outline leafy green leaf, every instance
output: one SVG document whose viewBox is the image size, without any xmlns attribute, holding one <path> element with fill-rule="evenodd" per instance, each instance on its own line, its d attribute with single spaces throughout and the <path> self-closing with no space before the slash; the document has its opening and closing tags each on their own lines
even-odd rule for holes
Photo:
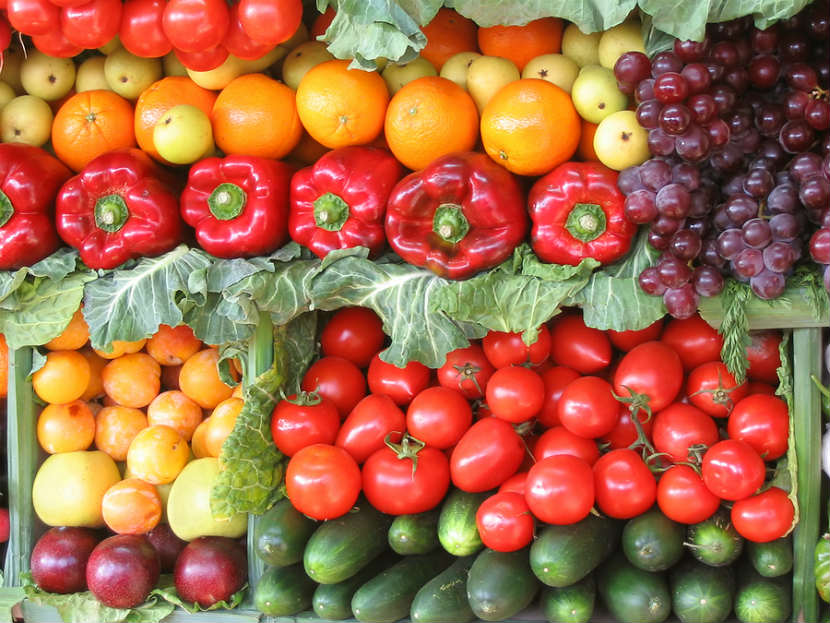
<svg viewBox="0 0 830 623">
<path fill-rule="evenodd" d="M 244 600 L 249 586 L 246 584 L 227 601 L 223 600 L 217 602 L 206 608 L 194 602 L 189 602 L 182 599 L 178 594 L 173 583 L 172 577 L 169 576 L 163 577 L 161 583 L 162 585 L 152 591 L 149 596 L 160 598 L 161 602 L 170 606 L 172 611 L 173 606 L 178 606 L 191 614 L 199 612 L 219 610 L 229 610 L 238 607 Z M 135 623 L 139 623 L 137 619 Z M 128 622 L 132 619 L 127 619 Z"/>
<path fill-rule="evenodd" d="M 789 421 L 788 446 L 786 455 L 778 461 L 773 481 L 775 485 L 786 490 L 795 510 L 791 530 L 799 523 L 800 510 L 798 499 L 798 480 L 797 473 L 798 467 L 796 443 L 796 437 L 794 429 L 794 383 L 793 360 L 791 352 L 791 331 L 785 331 L 779 346 L 780 365 L 777 372 L 779 382 L 775 394 L 785 400 L 790 416 Z"/>
<path fill-rule="evenodd" d="M 727 281 L 721 296 L 725 306 L 723 319 L 718 330 L 723 337 L 723 345 L 721 351 L 721 358 L 729 371 L 739 384 L 744 381 L 749 364 L 746 355 L 746 348 L 750 344 L 749 327 L 749 322 L 747 314 L 747 306 L 754 296 L 749 285 L 731 279 Z"/>
<path fill-rule="evenodd" d="M 12 608 L 17 604 L 21 602 L 25 596 L 23 589 L 19 587 L 0 587 L 0 623 L 12 623 L 13 619 L 12 614 Z"/>
<path fill-rule="evenodd" d="M 618 2 L 611 0 L 506 0 L 483 2 L 479 0 L 447 0 L 446 5 L 454 8 L 461 14 L 473 20 L 480 26 L 487 27 L 500 24 L 511 25 L 522 25 L 539 18 L 553 16 L 564 18 L 575 23 L 585 34 L 606 30 L 622 22 L 636 6 L 636 0 L 625 0 Z"/>
</svg>

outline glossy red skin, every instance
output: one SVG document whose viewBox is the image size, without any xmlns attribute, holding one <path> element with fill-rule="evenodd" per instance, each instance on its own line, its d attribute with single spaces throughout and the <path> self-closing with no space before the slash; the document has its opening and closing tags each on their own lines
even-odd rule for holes
<svg viewBox="0 0 830 623">
<path fill-rule="evenodd" d="M 537 420 L 543 427 L 550 428 L 560 424 L 558 412 L 558 404 L 561 398 L 562 393 L 567 385 L 574 380 L 580 377 L 580 374 L 572 368 L 565 366 L 554 366 L 540 372 L 544 385 L 544 401 L 541 409 L 537 416 Z"/>
<path fill-rule="evenodd" d="M 468 492 L 481 492 L 496 488 L 516 472 L 524 459 L 525 449 L 523 441 L 508 422 L 494 417 L 487 417 L 474 423 L 456 445 L 451 454 L 450 465 L 452 483 L 458 488 Z"/>
<path fill-rule="evenodd" d="M 172 50 L 172 45 L 164 33 L 162 26 L 162 17 L 166 2 L 162 0 L 127 0 L 123 3 L 119 33 L 119 39 L 124 48 L 134 55 L 149 58 L 163 56 Z"/>
<path fill-rule="evenodd" d="M 709 490 L 722 499 L 735 501 L 748 497 L 757 491 L 764 481 L 765 471 L 764 462 L 755 450 L 747 443 L 733 439 L 728 439 L 711 446 L 704 456 L 701 469 L 703 480 Z"/>
<path fill-rule="evenodd" d="M 319 520 L 336 518 L 346 513 L 354 506 L 361 489 L 361 472 L 357 464 L 348 452 L 342 448 L 324 444 L 314 444 L 299 451 L 289 460 L 286 470 L 285 482 L 287 495 L 296 509 L 302 513 Z"/>
<path fill-rule="evenodd" d="M 720 418 L 727 417 L 734 406 L 747 395 L 746 381 L 738 385 L 734 377 L 728 370 L 725 364 L 719 361 L 714 361 L 702 364 L 691 371 L 688 376 L 686 384 L 686 391 L 691 403 L 709 415 Z M 710 391 L 723 388 L 724 397 L 720 397 Z"/>
<path fill-rule="evenodd" d="M 550 456 L 563 455 L 571 455 L 582 459 L 590 465 L 594 464 L 600 455 L 599 448 L 594 440 L 577 435 L 560 425 L 549 429 L 541 435 L 533 446 L 533 456 L 539 461 Z"/>
<path fill-rule="evenodd" d="M 336 405 L 341 418 L 345 418 L 366 394 L 366 381 L 361 371 L 352 361 L 339 357 L 322 357 L 309 368 L 303 378 L 301 385 L 301 390 L 309 392 L 313 391 L 333 401 Z"/>
<path fill-rule="evenodd" d="M 273 45 L 281 43 L 289 39 L 300 25 L 303 8 L 301 0 L 240 0 L 240 16 L 243 28 L 252 39 Z"/>
<path fill-rule="evenodd" d="M 750 379 L 778 385 L 777 369 L 781 366 L 779 348 L 782 337 L 780 331 L 759 331 L 750 333 L 751 342 L 746 351 L 749 364 L 747 374 Z"/>
<path fill-rule="evenodd" d="M 652 341 L 638 345 L 630 351 L 620 360 L 613 378 L 614 391 L 618 396 L 627 397 L 631 395 L 629 389 L 639 394 L 646 394 L 649 398 L 649 405 L 653 413 L 663 409 L 675 399 L 683 383 L 683 368 L 680 358 L 671 348 L 660 342 Z"/>
<path fill-rule="evenodd" d="M 103 46 L 115 37 L 118 33 L 121 21 L 122 4 L 120 0 L 90 0 L 84 4 L 66 7 L 62 7 L 60 20 L 62 31 L 67 40 L 73 44 L 83 48 L 92 49 Z"/>
<path fill-rule="evenodd" d="M 542 363 L 548 359 L 550 353 L 551 343 L 550 333 L 546 325 L 540 325 L 535 341 L 529 346 L 524 343 L 521 332 L 513 332 L 489 331 L 482 340 L 482 345 L 485 355 L 494 368 L 498 368 L 529 363 L 534 366 Z"/>
<path fill-rule="evenodd" d="M 705 485 L 701 477 L 690 467 L 686 465 L 675 465 L 662 474 L 657 485 L 657 503 L 664 515 L 674 521 L 686 524 L 692 524 L 701 522 L 713 515 L 720 506 L 721 499 L 710 491 Z"/>
<path fill-rule="evenodd" d="M 710 325 L 697 314 L 687 319 L 671 319 L 665 326 L 660 341 L 675 350 L 682 362 L 685 370 L 689 371 L 702 364 L 711 361 L 719 361 L 723 340 L 722 336 Z"/>
<path fill-rule="evenodd" d="M 411 435 L 432 447 L 443 449 L 453 447 L 472 424 L 472 410 L 468 401 L 459 391 L 441 386 L 427 388 L 414 397 L 409 406 L 406 416 L 406 428 Z"/>
<path fill-rule="evenodd" d="M 729 417 L 727 431 L 730 438 L 742 440 L 749 444 L 766 461 L 777 459 L 785 454 L 788 447 L 789 425 L 789 413 L 786 403 L 779 398 L 762 394 L 755 394 L 744 398 L 736 404 Z"/>
<path fill-rule="evenodd" d="M 619 418 L 613 429 L 608 434 L 601 436 L 601 442 L 608 444 L 609 449 L 614 449 L 627 448 L 638 441 L 638 432 L 631 418 L 630 410 L 624 405 L 620 403 L 620 411 Z M 642 429 L 647 439 L 651 440 L 654 421 L 654 417 L 649 417 L 648 413 L 641 409 L 637 415 Z M 641 443 L 636 447 L 641 447 Z"/>
<path fill-rule="evenodd" d="M 60 29 L 56 29 L 42 35 L 32 35 L 32 42 L 36 48 L 45 54 L 59 58 L 68 58 L 79 55 L 85 49 L 68 41 Z"/>
<path fill-rule="evenodd" d="M 526 471 L 520 471 L 510 477 L 502 483 L 498 489 L 498 493 L 510 492 L 520 493 L 523 497 L 525 493 L 525 488 L 528 472 Z"/>
<path fill-rule="evenodd" d="M 222 42 L 229 27 L 229 14 L 226 3 L 221 0 L 169 0 L 163 15 L 163 29 L 173 47 L 185 52 L 200 52 L 213 48 Z"/>
<path fill-rule="evenodd" d="M 717 426 L 713 419 L 703 411 L 692 405 L 677 402 L 670 405 L 655 415 L 652 436 L 655 449 L 659 452 L 667 454 L 667 458 L 673 462 L 687 461 L 691 459 L 688 450 L 690 446 L 699 445 L 711 446 L 719 441 L 719 434 Z"/>
<path fill-rule="evenodd" d="M 748 540 L 761 543 L 776 540 L 786 535 L 792 526 L 794 515 L 794 507 L 786 492 L 778 487 L 770 487 L 766 491 L 742 500 L 736 501 L 731 510 L 731 520 L 737 532 Z"/>
<path fill-rule="evenodd" d="M 431 379 L 431 370 L 418 361 L 411 361 L 403 368 L 399 368 L 380 359 L 378 354 L 371 360 L 367 373 L 368 386 L 371 393 L 388 395 L 398 406 L 407 406 L 417 394 L 430 385 Z"/>
<path fill-rule="evenodd" d="M 476 515 L 476 523 L 480 537 L 485 547 L 502 552 L 509 552 L 518 550 L 530 544 L 533 539 L 535 523 L 523 494 L 514 492 L 500 492 L 488 498 L 479 506 Z"/>
<path fill-rule="evenodd" d="M 449 462 L 445 454 L 438 449 L 427 446 L 420 449 L 417 453 L 417 465 L 413 466 L 413 460 L 409 458 L 398 458 L 397 453 L 388 447 L 381 448 L 371 455 L 362 466 L 362 482 L 363 492 L 370 504 L 379 511 L 393 515 L 420 513 L 434 508 L 442 501 L 448 490 L 450 482 L 450 473 Z"/>
<path fill-rule="evenodd" d="M 749 381 L 747 384 L 747 396 L 757 394 L 774 396 L 776 391 L 774 386 L 764 382 L 756 381 Z"/>
<path fill-rule="evenodd" d="M 387 435 L 392 435 L 390 440 L 397 443 L 406 428 L 405 416 L 403 412 L 392 400 L 388 395 L 370 394 L 359 402 L 347 417 L 338 431 L 334 445 L 343 448 L 354 458 L 357 463 L 362 463 L 373 453 L 384 446 L 384 441 Z"/>
<path fill-rule="evenodd" d="M 381 350 L 385 337 L 382 326 L 382 321 L 373 310 L 362 307 L 348 307 L 339 310 L 330 318 L 320 335 L 320 339 L 322 351 L 325 356 L 338 356 L 349 360 L 359 367 L 364 368 L 368 366 L 374 356 Z"/>
<path fill-rule="evenodd" d="M 602 456 L 593 466 L 595 497 L 597 506 L 602 513 L 618 519 L 627 519 L 642 514 L 652 506 L 656 499 L 656 480 L 638 453 L 628 449 L 613 450 Z"/>
<path fill-rule="evenodd" d="M 167 523 L 159 523 L 157 526 L 147 533 L 147 537 L 157 552 L 159 556 L 161 568 L 161 573 L 173 573 L 177 558 L 188 543 L 177 537 Z"/>
<path fill-rule="evenodd" d="M 467 398 L 472 400 L 483 398 L 487 382 L 495 369 L 486 357 L 483 348 L 477 344 L 472 344 L 468 347 L 454 350 L 447 354 L 446 362 L 437 371 L 437 379 L 442 386 L 459 390 Z"/>
<path fill-rule="evenodd" d="M 334 444 L 340 425 L 340 416 L 336 405 L 330 399 L 320 396 L 318 404 L 293 404 L 297 399 L 296 394 L 278 402 L 272 413 L 270 426 L 274 443 L 283 454 L 290 457 L 303 448 L 316 443 Z"/>
<path fill-rule="evenodd" d="M 183 549 L 176 563 L 174 573 L 174 583 L 179 596 L 186 601 L 198 603 L 201 607 L 206 608 L 220 601 L 228 601 L 233 594 L 240 590 L 247 580 L 247 558 L 243 547 L 236 539 L 214 536 L 204 536 L 193 540 Z"/>
<path fill-rule="evenodd" d="M 54 29 L 60 18 L 60 8 L 48 0 L 7 0 L 6 7 L 7 16 L 11 26 L 24 34 L 35 35 L 45 35 Z"/>
<path fill-rule="evenodd" d="M 509 422 L 518 423 L 526 421 L 534 416 L 540 411 L 544 401 L 544 384 L 540 376 L 531 369 L 520 366 L 511 366 L 496 370 L 488 381 L 485 392 L 486 401 L 493 415 Z"/>
<path fill-rule="evenodd" d="M 598 438 L 611 432 L 618 422 L 620 413 L 620 402 L 614 398 L 612 386 L 606 380 L 593 376 L 583 376 L 573 381 L 567 385 L 562 393 L 558 406 L 558 414 L 561 424 L 574 434 L 587 438 Z"/>
<path fill-rule="evenodd" d="M 218 67 L 228 58 L 229 52 L 221 43 L 211 48 L 196 52 L 188 52 L 175 48 L 173 50 L 178 60 L 188 69 L 196 71 L 209 71 Z"/>
<path fill-rule="evenodd" d="M 44 591 L 63 594 L 83 591 L 87 589 L 86 578 L 86 566 L 90 555 L 100 540 L 100 535 L 91 529 L 72 527 L 54 527 L 45 532 L 38 540 L 33 549 L 30 559 L 30 567 L 33 581 Z"/>
<path fill-rule="evenodd" d="M 89 589 L 97 599 L 107 606 L 114 608 L 131 608 L 143 603 L 158 581 L 160 573 L 160 562 L 156 551 L 145 535 L 132 535 L 122 534 L 105 539 L 98 544 L 89 557 L 86 570 L 86 579 Z"/>
<path fill-rule="evenodd" d="M 627 352 L 636 346 L 642 343 L 659 339 L 663 329 L 665 319 L 661 318 L 656 321 L 644 329 L 638 330 L 621 331 L 607 330 L 606 333 L 613 346 L 622 352 Z"/>
<path fill-rule="evenodd" d="M 229 53 L 239 58 L 246 60 L 254 60 L 261 57 L 272 49 L 274 45 L 255 41 L 245 32 L 239 17 L 239 3 L 229 5 L 229 26 L 222 43 Z"/>
<path fill-rule="evenodd" d="M 551 327 L 551 360 L 558 365 L 568 366 L 583 374 L 594 374 L 604 369 L 610 364 L 612 357 L 611 343 L 607 335 L 603 332 L 586 326 L 581 316 L 577 314 L 567 314 L 554 321 Z"/>
<path fill-rule="evenodd" d="M 595 502 L 594 489 L 594 478 L 590 464 L 580 458 L 571 455 L 563 454 L 548 457 L 540 460 L 529 470 L 525 486 L 525 498 L 531 511 L 536 518 L 548 524 L 565 525 L 575 523 L 585 518 L 590 512 Z"/>
</svg>

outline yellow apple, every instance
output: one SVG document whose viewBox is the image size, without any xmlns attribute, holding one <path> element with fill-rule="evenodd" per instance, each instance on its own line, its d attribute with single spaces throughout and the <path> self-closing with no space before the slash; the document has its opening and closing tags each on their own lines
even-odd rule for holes
<svg viewBox="0 0 830 623">
<path fill-rule="evenodd" d="M 13 99 L 15 98 L 15 93 L 12 87 L 8 84 L 4 82 L 0 81 L 0 111 Z"/>
<path fill-rule="evenodd" d="M 21 95 L 9 101 L 0 113 L 0 139 L 4 142 L 18 142 L 38 146 L 44 145 L 50 139 L 53 115 L 48 103 L 41 98 L 31 95 Z"/>
<path fill-rule="evenodd" d="M 104 72 L 104 68 L 106 57 L 102 56 L 91 56 L 81 63 L 77 69 L 75 81 L 75 88 L 76 92 L 80 92 L 94 90 L 112 90 L 107 81 Z"/>
<path fill-rule="evenodd" d="M 470 63 L 467 75 L 467 89 L 481 112 L 494 94 L 509 83 L 520 79 L 520 74 L 516 65 L 508 59 L 494 56 L 481 56 Z"/>
<path fill-rule="evenodd" d="M 602 33 L 598 46 L 599 64 L 612 70 L 619 56 L 629 51 L 638 51 L 646 54 L 639 20 L 630 20 L 616 26 Z"/>
<path fill-rule="evenodd" d="M 530 60 L 525 66 L 522 72 L 521 78 L 535 78 L 545 80 L 554 84 L 569 93 L 575 80 L 579 73 L 579 65 L 572 59 L 561 54 L 544 54 Z"/>
<path fill-rule="evenodd" d="M 443 65 L 440 72 L 440 76 L 450 80 L 466 90 L 467 88 L 467 75 L 470 64 L 476 59 L 482 56 L 480 53 L 469 51 L 464 51 L 451 56 Z"/>
<path fill-rule="evenodd" d="M 598 46 L 603 32 L 598 32 L 586 34 L 581 31 L 576 24 L 569 24 L 564 30 L 562 39 L 561 48 L 562 54 L 574 60 L 580 67 L 593 64 L 599 64 L 599 59 Z"/>
<path fill-rule="evenodd" d="M 283 83 L 296 90 L 302 77 L 312 68 L 321 63 L 332 59 L 335 57 L 327 51 L 326 44 L 320 41 L 307 41 L 294 48 L 283 61 L 282 70 Z"/>
<path fill-rule="evenodd" d="M 126 99 L 133 100 L 137 99 L 142 92 L 163 76 L 162 62 L 157 58 L 145 58 L 134 55 L 124 48 L 120 46 L 106 57 L 104 69 L 105 77 L 109 88 Z"/>
<path fill-rule="evenodd" d="M 625 109 L 628 101 L 626 95 L 619 91 L 614 74 L 612 70 L 598 65 L 591 65 L 582 68 L 572 86 L 571 96 L 576 110 L 583 119 L 596 124 L 612 113 Z"/>
<path fill-rule="evenodd" d="M 394 63 L 388 63 L 383 70 L 381 75 L 387 85 L 390 95 L 393 95 L 408 83 L 419 78 L 427 76 L 437 76 L 438 73 L 434 66 L 427 60 L 419 56 L 407 63 L 400 64 Z"/>
<path fill-rule="evenodd" d="M 65 96 L 73 88 L 75 81 L 75 65 L 71 58 L 65 58 L 51 57 L 35 49 L 28 52 L 28 57 L 22 62 L 20 76 L 23 88 L 29 94 L 47 101 L 55 101 Z"/>
<path fill-rule="evenodd" d="M 174 164 L 190 164 L 202 158 L 205 154 L 214 149 L 214 145 L 211 122 L 208 117 L 202 110 L 195 106 L 186 104 L 171 107 L 155 124 L 153 134 L 153 143 L 155 148 L 164 159 Z"/>
<path fill-rule="evenodd" d="M 624 110 L 613 113 L 599 123 L 594 137 L 593 146 L 598 158 L 605 166 L 619 171 L 642 163 L 650 157 L 650 152 L 648 146 L 648 132 L 639 125 L 634 111 Z"/>
</svg>

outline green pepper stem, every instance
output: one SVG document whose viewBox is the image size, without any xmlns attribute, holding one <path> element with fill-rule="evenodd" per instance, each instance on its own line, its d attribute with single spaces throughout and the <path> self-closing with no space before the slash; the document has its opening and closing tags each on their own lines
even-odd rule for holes
<svg viewBox="0 0 830 623">
<path fill-rule="evenodd" d="M 469 223 L 463 212 L 462 208 L 459 204 L 448 203 L 439 205 L 435 212 L 433 219 L 433 231 L 443 240 L 450 243 L 455 244 L 461 241 L 468 232 L 470 228 Z"/>
<path fill-rule="evenodd" d="M 315 222 L 317 226 L 328 231 L 339 231 L 348 219 L 350 214 L 350 209 L 348 203 L 339 196 L 331 192 L 327 192 L 316 199 L 313 204 Z"/>
<path fill-rule="evenodd" d="M 96 226 L 101 229 L 107 232 L 112 233 L 118 232 L 125 224 L 129 218 L 129 210 L 122 196 L 115 194 L 110 194 L 98 198 L 94 208 L 94 215 Z"/>
<path fill-rule="evenodd" d="M 0 190 L 0 227 L 4 226 L 12 217 L 14 214 L 14 207 L 10 199 L 4 191 Z"/>
<path fill-rule="evenodd" d="M 246 204 L 247 198 L 245 191 L 238 185 L 231 183 L 221 183 L 215 187 L 208 199 L 208 206 L 210 211 L 215 218 L 225 221 L 234 219 L 241 214 Z"/>
<path fill-rule="evenodd" d="M 589 242 L 601 236 L 606 230 L 607 222 L 605 213 L 600 205 L 596 204 L 582 203 L 576 203 L 569 214 L 565 226 L 569 233 L 575 238 L 583 242 Z"/>
</svg>

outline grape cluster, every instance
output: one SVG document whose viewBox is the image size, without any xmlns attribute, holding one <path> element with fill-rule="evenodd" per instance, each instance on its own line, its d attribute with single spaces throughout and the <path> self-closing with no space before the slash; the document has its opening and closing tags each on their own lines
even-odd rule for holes
<svg viewBox="0 0 830 623">
<path fill-rule="evenodd" d="M 710 25 L 703 41 L 675 41 L 673 49 L 650 58 L 636 51 L 622 55 L 613 69 L 620 89 L 636 98 L 638 123 L 647 130 L 652 159 L 621 172 L 618 185 L 626 197 L 626 216 L 637 224 L 649 224 L 649 243 L 663 253 L 655 266 L 643 270 L 638 281 L 647 294 L 662 295 L 669 314 L 681 318 L 694 314 L 701 296 L 712 296 L 723 290 L 725 274 L 749 284 L 757 296 L 767 299 L 779 297 L 796 262 L 809 250 L 814 262 L 830 264 L 830 105 L 828 101 L 830 24 L 827 1 L 823 0 L 763 31 L 753 26 L 749 18 Z M 830 290 L 830 268 L 824 268 L 824 282 Z"/>
</svg>

